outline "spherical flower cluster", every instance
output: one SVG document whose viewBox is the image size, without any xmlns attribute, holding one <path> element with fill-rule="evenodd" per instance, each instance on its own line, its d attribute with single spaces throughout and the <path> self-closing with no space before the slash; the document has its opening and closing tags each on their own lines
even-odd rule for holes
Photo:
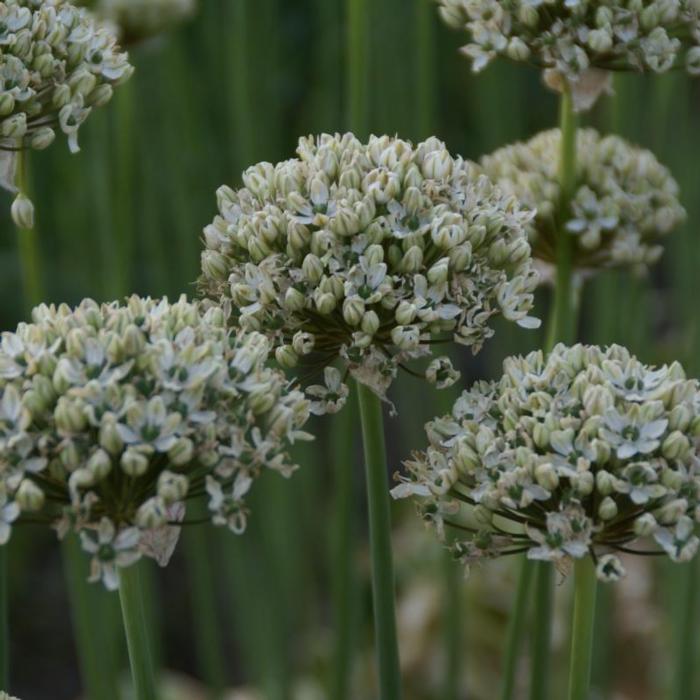
<svg viewBox="0 0 700 700">
<path fill-rule="evenodd" d="M 196 0 L 104 0 L 88 1 L 84 0 L 78 4 L 88 5 L 98 17 L 116 26 L 120 34 L 120 38 L 124 44 L 130 45 L 161 33 L 192 16 L 196 8 Z"/>
<path fill-rule="evenodd" d="M 244 188 L 236 191 L 224 186 L 218 192 L 220 215 L 205 230 L 201 285 L 204 294 L 230 309 L 234 320 L 244 328 L 259 330 L 271 338 L 279 362 L 290 368 L 307 355 L 323 368 L 342 357 L 353 376 L 382 395 L 405 360 L 431 355 L 431 345 L 443 337 L 476 349 L 493 333 L 489 323 L 496 314 L 526 326 L 537 325 L 528 315 L 537 281 L 524 228 L 531 217 L 511 196 L 505 196 L 469 163 L 453 157 L 435 137 L 416 146 L 397 138 L 373 137 L 365 144 L 348 134 L 300 139 L 297 158 L 274 165 L 262 162 L 243 173 Z M 341 373 L 331 368 L 326 374 L 328 387 L 315 387 L 317 412 L 339 408 L 346 392 Z M 447 360 L 442 358 L 430 365 L 427 377 L 444 386 L 453 382 L 456 374 Z"/>
<path fill-rule="evenodd" d="M 581 88 L 584 109 L 589 106 L 602 86 L 600 72 L 631 70 L 663 73 L 682 62 L 693 76 L 700 73 L 700 3 L 696 0 L 626 0 L 511 0 L 504 2 L 497 0 L 439 0 L 441 17 L 453 28 L 466 30 L 472 40 L 462 50 L 471 60 L 474 71 L 481 71 L 497 56 L 504 56 L 516 61 L 525 61 L 546 70 L 548 81 L 554 88 L 564 80 L 573 88 Z"/>
<path fill-rule="evenodd" d="M 678 185 L 666 167 L 660 164 L 651 152 L 637 147 L 616 136 L 601 136 L 593 129 L 579 130 L 577 148 L 577 190 L 566 212 L 562 213 L 558 175 L 561 133 L 558 129 L 541 133 L 529 141 L 505 147 L 482 159 L 483 170 L 503 191 L 514 195 L 526 206 L 538 212 L 529 230 L 534 257 L 546 263 L 554 263 L 557 232 L 563 226 L 574 239 L 574 264 L 582 270 L 604 267 L 631 266 L 642 270 L 659 259 L 663 249 L 659 242 L 685 220 L 685 212 L 678 199 Z"/>
<path fill-rule="evenodd" d="M 0 6 L 0 150 L 13 152 L 25 148 L 43 149 L 52 142 L 57 128 L 67 136 L 71 151 L 78 151 L 78 130 L 95 106 L 101 106 L 110 100 L 113 86 L 127 79 L 133 71 L 126 54 L 119 50 L 114 35 L 96 22 L 86 10 L 77 8 L 63 0 L 2 0 Z"/>
<path fill-rule="evenodd" d="M 617 552 L 640 552 L 639 538 L 651 538 L 675 562 L 684 562 L 695 555 L 699 542 L 693 531 L 700 516 L 700 414 L 700 394 L 697 380 L 687 380 L 678 363 L 656 369 L 643 365 L 623 347 L 557 346 L 545 361 L 541 352 L 505 360 L 503 377 L 497 382 L 478 382 L 456 402 L 452 414 L 427 425 L 430 447 L 407 463 L 409 474 L 393 492 L 395 497 L 415 497 L 424 516 L 444 537 L 446 527 L 454 533 L 453 549 L 465 563 L 526 551 L 528 558 L 561 564 L 590 555 L 596 563 L 599 579 L 613 580 L 624 574 Z"/>
<path fill-rule="evenodd" d="M 286 452 L 289 442 L 309 436 L 300 431 L 310 412 L 304 394 L 291 388 L 281 372 L 266 367 L 270 342 L 261 334 L 228 331 L 222 311 L 202 309 L 182 298 L 177 303 L 133 297 L 124 305 L 85 301 L 76 309 L 42 306 L 35 309 L 32 324 L 21 324 L 15 333 L 4 333 L 0 347 L 0 545 L 8 541 L 13 523 L 22 517 L 51 523 L 62 537 L 68 531 L 80 532 L 84 549 L 93 554 L 92 579 L 102 579 L 109 589 L 117 586 L 117 567 L 126 566 L 144 554 L 166 563 L 175 545 L 187 499 L 207 494 L 211 521 L 240 533 L 246 524 L 245 497 L 257 475 L 267 467 L 288 476 L 295 468 Z"/>
</svg>

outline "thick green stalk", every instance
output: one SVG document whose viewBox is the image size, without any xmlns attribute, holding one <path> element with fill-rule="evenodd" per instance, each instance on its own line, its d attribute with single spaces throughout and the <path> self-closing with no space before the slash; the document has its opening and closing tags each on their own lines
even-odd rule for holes
<svg viewBox="0 0 700 700">
<path fill-rule="evenodd" d="M 596 589 L 597 583 L 595 567 L 590 557 L 575 561 L 575 592 L 571 644 L 571 651 L 568 700 L 589 700 L 590 694 L 590 682 L 594 632 Z"/>
<path fill-rule="evenodd" d="M 576 163 L 577 119 L 573 109 L 573 102 L 569 89 L 562 93 L 560 108 L 561 150 L 559 169 L 560 201 L 560 212 L 559 229 L 556 242 L 556 277 L 554 299 L 547 340 L 548 352 L 558 342 L 571 343 L 575 339 L 576 331 L 575 312 L 572 281 L 572 250 L 573 238 L 567 231 L 565 227 L 576 185 Z"/>
<path fill-rule="evenodd" d="M 462 595 L 464 579 L 462 563 L 456 562 L 451 552 L 445 550 L 443 554 L 443 573 L 445 588 L 445 600 L 447 604 L 443 609 L 443 624 L 445 632 L 445 640 L 446 662 L 443 700 L 459 700 L 461 695 L 463 639 L 462 628 Z"/>
<path fill-rule="evenodd" d="M 331 697 L 341 700 L 349 699 L 349 685 L 353 655 L 353 639 L 356 583 L 353 571 L 353 563 L 355 536 L 355 489 L 353 449 L 353 431 L 354 413 L 348 405 L 345 410 L 334 416 L 331 437 L 334 480 L 334 501 L 332 531 L 332 580 L 334 615 L 335 643 Z"/>
<path fill-rule="evenodd" d="M 43 300 L 44 294 L 41 272 L 41 265 L 36 228 L 28 229 L 18 228 L 18 252 L 20 261 L 23 295 L 26 313 L 28 313 Z M 28 154 L 21 151 L 18 155 L 17 180 L 19 190 L 31 199 L 31 190 L 28 158 Z"/>
<path fill-rule="evenodd" d="M 95 614 L 103 611 L 98 610 L 95 587 L 87 581 L 88 567 L 76 536 L 69 536 L 62 542 L 62 550 L 67 589 L 70 602 L 72 620 L 82 679 L 89 700 L 118 700 L 119 696 L 116 680 L 116 674 L 112 664 L 113 660 L 106 652 L 104 641 L 104 630 L 99 622 L 104 622 L 103 615 Z"/>
<path fill-rule="evenodd" d="M 686 571 L 678 572 L 674 571 L 673 575 L 679 581 L 678 592 L 681 603 L 678 607 L 676 634 L 677 644 L 674 656 L 676 660 L 673 678 L 672 695 L 673 700 L 684 700 L 695 697 L 696 679 L 695 675 L 697 644 L 698 579 L 698 560 L 693 560 L 685 566 Z"/>
<path fill-rule="evenodd" d="M 0 546 L 0 689 L 9 690 L 9 624 L 8 620 L 9 606 L 9 602 L 7 566 L 8 554 L 7 545 Z"/>
<path fill-rule="evenodd" d="M 380 691 L 380 700 L 399 700 L 401 696 L 401 685 L 394 594 L 394 579 L 391 542 L 390 500 L 385 447 L 382 410 L 380 399 L 366 386 L 357 381 L 356 386 L 360 408 L 365 460 L 369 519 L 369 530 L 372 570 L 373 607 Z"/>
<path fill-rule="evenodd" d="M 532 644 L 532 673 L 530 689 L 530 700 L 545 700 L 549 695 L 550 676 L 551 638 L 552 631 L 551 618 L 553 602 L 554 584 L 551 563 L 544 561 L 535 563 L 535 585 L 534 626 Z"/>
<path fill-rule="evenodd" d="M 532 577 L 534 572 L 534 562 L 524 558 L 520 571 L 515 602 L 509 621 L 506 637 L 506 649 L 504 659 L 503 677 L 500 700 L 513 700 L 518 661 L 524 633 L 527 607 L 531 586 Z"/>
<path fill-rule="evenodd" d="M 136 700 L 156 700 L 157 696 L 152 662 L 145 619 L 139 569 L 138 565 L 119 569 L 119 594 L 122 611 L 122 615 L 130 662 L 132 678 Z"/>
<path fill-rule="evenodd" d="M 347 50 L 348 118 L 350 127 L 358 137 L 364 138 L 368 135 L 369 127 L 369 103 L 368 99 L 369 91 L 369 54 L 371 46 L 369 39 L 370 17 L 370 3 L 366 0 L 347 0 Z"/>
</svg>

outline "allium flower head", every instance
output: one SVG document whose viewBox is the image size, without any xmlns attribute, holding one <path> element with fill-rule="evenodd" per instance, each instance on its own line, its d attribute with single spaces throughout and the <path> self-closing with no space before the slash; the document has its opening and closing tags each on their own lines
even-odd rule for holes
<svg viewBox="0 0 700 700">
<path fill-rule="evenodd" d="M 649 538 L 676 563 L 691 559 L 697 550 L 696 524 L 700 518 L 700 415 L 700 393 L 697 381 L 687 379 L 678 363 L 656 369 L 643 365 L 623 347 L 557 346 L 546 360 L 540 352 L 505 360 L 503 377 L 497 382 L 479 382 L 456 402 L 451 414 L 427 424 L 429 448 L 406 463 L 409 473 L 393 491 L 395 498 L 414 497 L 425 519 L 444 537 L 447 529 L 454 534 L 453 549 L 465 563 L 526 551 L 528 557 L 564 565 L 570 560 L 593 556 L 601 580 L 614 580 L 624 573 L 617 554 L 643 550 L 640 538 Z"/>
<path fill-rule="evenodd" d="M 472 62 L 473 71 L 482 71 L 496 56 L 505 56 L 512 60 L 528 62 L 545 70 L 545 77 L 550 86 L 559 89 L 564 81 L 573 89 L 581 109 L 589 108 L 601 91 L 607 88 L 610 71 L 649 71 L 662 74 L 677 65 L 685 65 L 690 74 L 700 74 L 700 7 L 696 0 L 657 0 L 633 2 L 625 0 L 475 0 L 438 0 L 442 17 L 450 27 L 467 31 L 471 41 L 462 49 Z"/>
<path fill-rule="evenodd" d="M 194 14 L 197 4 L 196 0 L 84 0 L 78 4 L 88 5 L 99 18 L 111 23 L 118 28 L 122 42 L 127 45 L 133 44 L 166 31 L 173 26 L 185 20 Z"/>
<path fill-rule="evenodd" d="M 530 219 L 513 197 L 502 194 L 468 162 L 452 156 L 435 137 L 415 146 L 397 138 L 373 137 L 365 144 L 350 134 L 300 139 L 297 158 L 274 165 L 262 162 L 243 173 L 244 188 L 235 191 L 223 186 L 218 192 L 220 215 L 205 230 L 201 288 L 207 296 L 224 305 L 243 328 L 256 329 L 270 338 L 280 363 L 289 367 L 310 355 L 324 368 L 340 357 L 356 378 L 383 395 L 401 364 L 410 359 L 430 355 L 431 341 L 441 335 L 477 350 L 493 332 L 490 323 L 496 314 L 530 327 L 538 323 L 528 315 L 537 281 L 524 228 Z M 343 377 L 330 372 L 329 402 L 316 401 L 317 410 L 337 409 L 346 395 L 340 388 Z M 427 376 L 442 387 L 454 382 L 455 374 L 446 360 L 431 366 Z M 324 396 L 324 387 L 314 387 L 315 399 Z"/>
<path fill-rule="evenodd" d="M 301 429 L 309 414 L 309 404 L 302 393 L 290 387 L 282 372 L 268 368 L 269 341 L 262 334 L 228 331 L 222 312 L 179 299 L 177 303 L 133 297 L 124 305 L 85 301 L 77 308 L 40 306 L 34 310 L 33 323 L 20 325 L 16 333 L 4 333 L 0 346 L 0 543 L 7 542 L 13 524 L 25 515 L 51 523 L 62 537 L 67 531 L 79 531 L 84 548 L 93 555 L 93 579 L 102 579 L 109 588 L 117 585 L 116 567 L 129 565 L 144 553 L 164 564 L 172 552 L 188 498 L 207 494 L 212 521 L 240 533 L 246 521 L 245 497 L 257 475 L 267 467 L 288 476 L 295 469 L 286 450 L 293 440 L 308 437 Z"/>
<path fill-rule="evenodd" d="M 651 152 L 632 145 L 618 136 L 602 136 L 592 129 L 579 130 L 577 149 L 577 189 L 567 213 L 561 210 L 558 171 L 560 155 L 561 132 L 557 129 L 540 133 L 527 142 L 507 146 L 482 159 L 483 170 L 503 191 L 514 195 L 526 206 L 538 212 L 528 231 L 534 257 L 546 263 L 554 263 L 557 231 L 564 227 L 574 239 L 574 265 L 582 271 L 603 268 L 629 266 L 642 270 L 659 259 L 663 249 L 660 242 L 685 220 L 685 211 L 678 199 L 678 185 L 666 167 L 660 164 Z"/>
</svg>

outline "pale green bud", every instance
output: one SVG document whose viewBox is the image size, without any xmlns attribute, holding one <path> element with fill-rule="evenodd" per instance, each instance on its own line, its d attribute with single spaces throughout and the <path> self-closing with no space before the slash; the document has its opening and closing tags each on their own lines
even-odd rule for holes
<svg viewBox="0 0 700 700">
<path fill-rule="evenodd" d="M 382 263 L 384 260 L 384 248 L 380 245 L 375 244 L 368 246 L 364 254 L 364 255 L 370 265 L 376 265 Z"/>
<path fill-rule="evenodd" d="M 401 271 L 409 274 L 418 272 L 422 268 L 423 262 L 423 250 L 418 246 L 414 245 L 405 253 L 400 264 Z"/>
<path fill-rule="evenodd" d="M 515 61 L 526 61 L 530 55 L 530 49 L 524 41 L 518 37 L 512 37 L 508 44 L 507 51 L 508 57 Z"/>
<path fill-rule="evenodd" d="M 365 309 L 365 305 L 362 299 L 358 297 L 352 297 L 350 298 L 346 298 L 343 304 L 343 317 L 345 321 L 349 325 L 354 327 L 360 324 L 364 315 Z"/>
<path fill-rule="evenodd" d="M 449 258 L 452 268 L 458 272 L 462 272 L 468 268 L 472 260 L 472 254 L 471 245 L 467 242 L 452 249 L 449 253 Z"/>
<path fill-rule="evenodd" d="M 584 472 L 579 472 L 571 479 L 572 485 L 576 491 L 584 497 L 589 495 L 593 492 L 595 484 L 595 478 L 592 472 L 588 471 L 582 471 Z"/>
<path fill-rule="evenodd" d="M 165 509 L 165 505 L 160 498 L 150 498 L 138 508 L 135 518 L 135 521 L 138 527 L 146 529 L 158 528 L 164 526 L 167 522 L 167 515 Z"/>
<path fill-rule="evenodd" d="M 363 316 L 361 324 L 361 330 L 369 336 L 374 336 L 378 330 L 380 325 L 380 321 L 378 316 L 375 311 L 369 310 Z"/>
<path fill-rule="evenodd" d="M 549 446 L 550 436 L 550 432 L 547 426 L 543 423 L 537 422 L 533 428 L 533 439 L 537 448 L 544 449 Z"/>
<path fill-rule="evenodd" d="M 23 479 L 14 498 L 22 511 L 34 512 L 41 509 L 45 501 L 45 494 L 41 488 L 29 479 Z"/>
<path fill-rule="evenodd" d="M 421 165 L 421 170 L 424 177 L 428 179 L 432 179 L 443 180 L 447 178 L 451 175 L 453 166 L 453 161 L 449 153 L 445 148 L 441 150 L 433 151 L 427 154 Z"/>
<path fill-rule="evenodd" d="M 310 354 L 313 350 L 315 343 L 315 337 L 311 334 L 306 332 L 298 331 L 293 337 L 292 342 L 292 346 L 295 352 L 300 356 L 304 356 Z"/>
<path fill-rule="evenodd" d="M 667 468 L 663 470 L 661 477 L 661 483 L 667 488 L 672 491 L 677 491 L 683 486 L 683 474 L 673 469 Z"/>
<path fill-rule="evenodd" d="M 417 313 L 416 306 L 404 300 L 399 303 L 399 304 L 396 310 L 395 317 L 397 322 L 401 325 L 408 325 L 412 323 L 416 317 Z"/>
<path fill-rule="evenodd" d="M 606 496 L 601 502 L 598 508 L 598 516 L 604 521 L 608 521 L 614 519 L 618 513 L 618 508 L 616 503 L 610 496 Z"/>
<path fill-rule="evenodd" d="M 278 363 L 283 367 L 290 369 L 298 365 L 299 357 L 291 345 L 286 344 L 278 347 L 275 351 L 275 357 Z"/>
<path fill-rule="evenodd" d="M 187 495 L 189 488 L 189 481 L 186 476 L 166 470 L 159 475 L 157 485 L 157 495 L 167 503 L 172 503 L 182 501 Z"/>
<path fill-rule="evenodd" d="M 206 276 L 216 280 L 223 281 L 227 280 L 229 272 L 225 257 L 216 251 L 210 250 L 205 250 L 201 256 L 201 263 L 203 272 Z"/>
<path fill-rule="evenodd" d="M 319 282 L 323 274 L 324 268 L 322 262 L 317 256 L 310 253 L 304 259 L 302 266 L 302 271 L 306 279 L 310 282 L 314 284 Z"/>
<path fill-rule="evenodd" d="M 537 466 L 535 470 L 535 477 L 538 484 L 548 491 L 552 492 L 556 490 L 559 484 L 559 478 L 552 464 L 548 463 L 542 463 Z"/>
<path fill-rule="evenodd" d="M 614 398 L 609 389 L 601 385 L 591 385 L 586 388 L 583 397 L 583 404 L 586 411 L 589 415 L 603 415 L 608 409 L 614 405 Z"/>
<path fill-rule="evenodd" d="M 85 416 L 80 406 L 61 397 L 58 402 L 54 414 L 54 418 L 57 430 L 62 434 L 69 434 L 81 432 L 85 428 L 87 421 Z"/>
<path fill-rule="evenodd" d="M 133 448 L 128 448 L 122 455 L 120 462 L 122 470 L 129 476 L 136 477 L 143 475 L 148 470 L 149 460 L 147 456 Z"/>
<path fill-rule="evenodd" d="M 114 456 L 118 455 L 123 450 L 123 442 L 120 437 L 116 427 L 116 418 L 111 414 L 106 414 L 103 418 L 100 426 L 99 435 L 99 441 L 100 445 L 105 451 Z"/>
<path fill-rule="evenodd" d="M 285 308 L 290 311 L 297 312 L 304 309 L 306 304 L 306 297 L 299 291 L 293 287 L 289 287 L 285 293 L 284 304 Z"/>
<path fill-rule="evenodd" d="M 102 448 L 93 453 L 86 463 L 86 467 L 93 475 L 96 481 L 100 481 L 109 474 L 112 468 L 112 462 L 110 457 Z"/>
<path fill-rule="evenodd" d="M 113 96 L 113 87 L 109 84 L 102 84 L 93 89 L 87 100 L 87 105 L 94 107 L 99 108 L 104 106 L 110 102 Z"/>
<path fill-rule="evenodd" d="M 427 277 L 431 284 L 441 284 L 447 281 L 449 274 L 449 258 L 443 258 L 439 260 L 428 270 Z"/>
<path fill-rule="evenodd" d="M 11 207 L 11 213 L 13 221 L 19 229 L 28 230 L 33 229 L 34 225 L 34 206 L 30 199 L 20 192 L 15 198 Z"/>
<path fill-rule="evenodd" d="M 610 473 L 604 470 L 601 470 L 596 473 L 596 487 L 599 494 L 605 497 L 610 495 L 613 493 L 615 480 L 614 476 Z"/>
<path fill-rule="evenodd" d="M 0 94 L 0 117 L 4 117 L 12 113 L 14 109 L 15 105 L 15 99 L 11 94 L 7 93 Z"/>
<path fill-rule="evenodd" d="M 634 532 L 639 537 L 648 537 L 658 528 L 658 524 L 652 513 L 645 513 L 634 520 Z"/>
<path fill-rule="evenodd" d="M 315 296 L 315 302 L 318 312 L 323 315 L 329 315 L 336 309 L 337 301 L 334 295 L 330 293 L 322 293 Z"/>
<path fill-rule="evenodd" d="M 170 449 L 167 454 L 171 465 L 174 466 L 183 466 L 190 463 L 192 461 L 194 454 L 194 445 L 190 439 L 181 436 L 177 441 Z"/>
<path fill-rule="evenodd" d="M 17 139 L 22 138 L 26 134 L 27 128 L 26 113 L 19 113 L 6 118 L 0 124 L 0 136 L 12 139 Z"/>
<path fill-rule="evenodd" d="M 44 150 L 52 144 L 56 135 L 54 130 L 49 127 L 43 127 L 34 132 L 30 137 L 29 144 L 32 149 L 39 150 Z"/>
<path fill-rule="evenodd" d="M 684 460 L 687 456 L 690 450 L 690 443 L 684 434 L 678 431 L 674 431 L 668 435 L 662 444 L 661 450 L 664 457 L 669 460 Z"/>
<path fill-rule="evenodd" d="M 681 516 L 685 514 L 688 508 L 688 501 L 682 498 L 677 498 L 665 504 L 654 513 L 657 520 L 661 523 L 667 525 L 675 524 Z"/>
</svg>

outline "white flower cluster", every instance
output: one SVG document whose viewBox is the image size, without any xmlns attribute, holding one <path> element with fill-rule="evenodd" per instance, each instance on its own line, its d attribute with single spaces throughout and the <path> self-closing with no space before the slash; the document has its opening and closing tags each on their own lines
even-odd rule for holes
<svg viewBox="0 0 700 700">
<path fill-rule="evenodd" d="M 59 129 L 67 136 L 71 151 L 78 151 L 78 130 L 93 108 L 104 105 L 111 99 L 113 86 L 129 78 L 133 71 L 126 54 L 119 50 L 114 35 L 95 21 L 86 10 L 77 8 L 63 0 L 1 0 L 0 6 L 0 150 L 12 152 L 26 148 L 44 149 L 55 139 L 55 129 Z"/>
<path fill-rule="evenodd" d="M 517 61 L 525 61 L 547 70 L 552 78 L 559 77 L 575 88 L 578 82 L 586 82 L 595 70 L 612 71 L 627 70 L 665 72 L 682 62 L 693 75 L 700 74 L 700 2 L 692 0 L 509 0 L 438 0 L 441 15 L 448 25 L 468 32 L 472 41 L 462 49 L 471 60 L 474 71 L 481 71 L 498 55 Z"/>
<path fill-rule="evenodd" d="M 694 557 L 700 543 L 694 532 L 700 516 L 700 394 L 697 381 L 687 379 L 678 363 L 656 369 L 643 365 L 623 347 L 557 346 L 545 361 L 541 352 L 505 360 L 503 376 L 499 382 L 479 382 L 456 402 L 452 414 L 427 424 L 430 447 L 407 463 L 409 474 L 393 492 L 394 497 L 415 497 L 425 518 L 445 537 L 445 527 L 455 533 L 454 552 L 466 563 L 512 553 L 526 552 L 529 558 L 564 564 L 571 559 L 593 556 L 601 580 L 613 580 L 624 574 L 617 552 L 640 552 L 637 540 L 650 536 L 673 561 L 682 562 Z"/>
<path fill-rule="evenodd" d="M 99 18 L 111 23 L 119 29 L 121 39 L 127 46 L 166 31 L 173 26 L 185 20 L 194 14 L 197 5 L 196 0 L 82 0 L 79 4 L 88 5 Z"/>
<path fill-rule="evenodd" d="M 15 333 L 4 333 L 0 347 L 0 545 L 8 541 L 13 523 L 22 516 L 51 523 L 62 537 L 69 529 L 80 533 L 84 548 L 93 555 L 93 579 L 102 579 L 110 589 L 117 585 L 116 569 L 147 553 L 165 564 L 175 545 L 186 499 L 208 494 L 211 521 L 240 533 L 246 524 L 245 497 L 256 475 L 269 468 L 288 476 L 295 468 L 286 452 L 289 442 L 310 437 L 300 430 L 309 416 L 309 404 L 302 393 L 290 388 L 282 372 L 268 368 L 269 342 L 261 333 L 230 332 L 220 309 L 203 310 L 182 297 L 177 303 L 133 297 L 124 305 L 84 301 L 78 308 L 37 306 L 31 324 L 21 324 Z"/>
<path fill-rule="evenodd" d="M 300 139 L 297 158 L 276 164 L 260 163 L 243 173 L 244 188 L 236 191 L 224 186 L 217 192 L 220 214 L 204 232 L 206 248 L 202 256 L 202 291 L 227 307 L 240 327 L 262 331 L 271 339 L 279 362 L 289 368 L 308 355 L 324 368 L 341 356 L 355 377 L 383 395 L 403 361 L 431 354 L 431 344 L 441 335 L 477 350 L 493 332 L 489 325 L 495 314 L 532 328 L 538 321 L 528 317 L 536 284 L 525 227 L 533 215 L 520 209 L 514 197 L 501 194 L 472 164 L 451 156 L 435 137 L 415 146 L 398 138 L 372 137 L 366 145 L 350 134 Z M 347 391 L 337 370 L 329 369 L 326 388 L 315 387 L 318 411 L 338 409 Z M 437 384 L 447 387 L 457 375 L 444 357 L 431 363 L 426 376 Z"/>
<path fill-rule="evenodd" d="M 538 212 L 529 230 L 534 257 L 546 263 L 555 263 L 557 231 L 563 226 L 574 238 L 574 265 L 580 269 L 629 266 L 642 270 L 659 259 L 663 249 L 659 242 L 685 220 L 685 211 L 678 199 L 678 185 L 666 167 L 660 164 L 651 152 L 632 145 L 618 136 L 602 136 L 592 129 L 579 130 L 577 146 L 577 189 L 568 212 L 562 212 L 558 174 L 561 132 L 557 129 L 540 133 L 526 143 L 517 143 L 498 150 L 480 161 L 484 171 L 503 191 L 517 197 L 523 205 Z"/>
</svg>

